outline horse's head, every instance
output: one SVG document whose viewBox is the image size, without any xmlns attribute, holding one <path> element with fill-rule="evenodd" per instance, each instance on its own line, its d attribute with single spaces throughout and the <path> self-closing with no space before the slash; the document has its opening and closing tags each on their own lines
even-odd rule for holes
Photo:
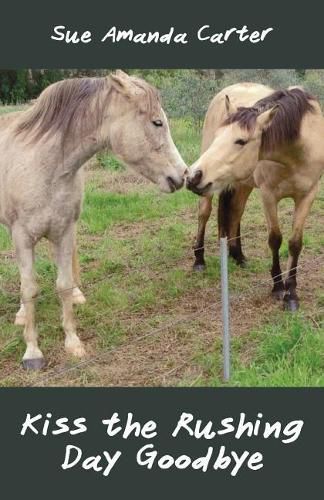
<svg viewBox="0 0 324 500">
<path fill-rule="evenodd" d="M 237 181 L 241 181 L 249 177 L 255 169 L 259 157 L 263 132 L 270 124 L 275 113 L 275 106 L 260 113 L 253 108 L 239 108 L 235 113 L 229 112 L 228 117 L 223 124 L 217 131 L 213 141 L 210 146 L 194 164 L 190 167 L 187 179 L 187 188 L 199 195 L 222 191 L 226 187 Z M 226 95 L 226 107 L 230 111 L 230 104 L 229 99 Z"/>
<path fill-rule="evenodd" d="M 112 151 L 123 161 L 138 172 L 158 185 L 162 191 L 172 192 L 182 187 L 186 166 L 177 149 L 171 137 L 167 117 L 162 109 L 157 90 L 141 79 L 132 77 L 121 71 L 118 71 L 110 77 L 113 90 L 113 97 L 105 120 L 103 124 L 103 133 L 108 137 Z"/>
</svg>

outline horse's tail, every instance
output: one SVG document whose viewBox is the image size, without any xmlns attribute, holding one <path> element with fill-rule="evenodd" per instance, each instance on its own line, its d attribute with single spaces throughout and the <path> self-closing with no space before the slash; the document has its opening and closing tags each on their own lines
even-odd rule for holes
<svg viewBox="0 0 324 500">
<path fill-rule="evenodd" d="M 220 193 L 218 203 L 218 231 L 219 237 L 224 237 L 228 236 L 230 228 L 231 216 L 231 203 L 235 192 L 235 188 L 226 188 Z"/>
<path fill-rule="evenodd" d="M 241 233 L 240 223 L 238 223 L 235 236 L 233 236 L 233 226 L 232 228 L 233 221 L 233 198 L 237 193 L 235 187 L 230 189 L 227 189 L 221 192 L 219 196 L 218 211 L 218 222 L 219 238 L 224 237 L 229 237 L 232 232 L 232 236 L 228 242 L 229 254 L 236 262 L 239 266 L 244 266 L 246 260 L 242 250 L 242 246 L 240 237 Z M 238 203 L 236 199 L 234 203 Z"/>
</svg>

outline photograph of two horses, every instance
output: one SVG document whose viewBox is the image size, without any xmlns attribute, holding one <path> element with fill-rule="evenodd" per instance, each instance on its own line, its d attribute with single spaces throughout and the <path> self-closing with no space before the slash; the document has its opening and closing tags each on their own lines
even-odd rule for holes
<svg viewBox="0 0 324 500">
<path fill-rule="evenodd" d="M 324 386 L 324 188 L 320 181 L 324 168 L 324 70 L 21 70 L 0 70 L 0 386 Z M 225 384 L 222 374 L 222 318 L 219 237 L 227 237 L 228 251 L 232 371 L 230 383 Z"/>
</svg>

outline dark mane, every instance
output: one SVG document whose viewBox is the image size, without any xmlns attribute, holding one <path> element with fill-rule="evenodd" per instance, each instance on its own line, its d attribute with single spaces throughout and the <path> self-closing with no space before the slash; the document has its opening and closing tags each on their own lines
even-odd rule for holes
<svg viewBox="0 0 324 500">
<path fill-rule="evenodd" d="M 99 78 L 75 78 L 63 80 L 55 83 L 46 88 L 40 95 L 33 106 L 24 113 L 16 128 L 16 135 L 24 134 L 30 138 L 31 142 L 35 142 L 48 133 L 54 134 L 58 132 L 64 141 L 69 133 L 81 139 L 92 130 L 97 129 L 101 124 L 105 114 L 113 86 L 109 77 Z M 131 81 L 140 90 L 140 97 L 144 102 L 144 108 L 146 112 L 150 113 L 154 105 L 159 99 L 156 89 L 139 78 L 131 77 Z"/>
<path fill-rule="evenodd" d="M 286 144 L 291 144 L 299 138 L 301 122 L 306 113 L 316 111 L 311 101 L 317 100 L 313 96 L 302 89 L 297 87 L 290 89 L 276 91 L 270 95 L 258 101 L 251 107 L 241 107 L 227 118 L 223 124 L 226 125 L 236 122 L 243 128 L 249 130 L 253 130 L 255 126 L 257 118 L 261 113 L 277 105 L 277 109 L 269 127 L 262 134 L 261 150 L 265 152 L 270 152 Z"/>
</svg>

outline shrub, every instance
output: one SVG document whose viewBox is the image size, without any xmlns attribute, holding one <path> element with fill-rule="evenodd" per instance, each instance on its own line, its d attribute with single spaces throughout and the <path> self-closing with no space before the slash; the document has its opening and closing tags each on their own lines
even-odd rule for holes
<svg viewBox="0 0 324 500">
<path fill-rule="evenodd" d="M 183 118 L 192 122 L 197 128 L 201 127 L 203 120 L 209 104 L 214 95 L 220 90 L 220 81 L 200 74 L 191 70 L 192 71 L 184 71 L 172 78 L 162 90 L 162 94 L 164 107 L 167 113 L 170 118 Z"/>
</svg>

